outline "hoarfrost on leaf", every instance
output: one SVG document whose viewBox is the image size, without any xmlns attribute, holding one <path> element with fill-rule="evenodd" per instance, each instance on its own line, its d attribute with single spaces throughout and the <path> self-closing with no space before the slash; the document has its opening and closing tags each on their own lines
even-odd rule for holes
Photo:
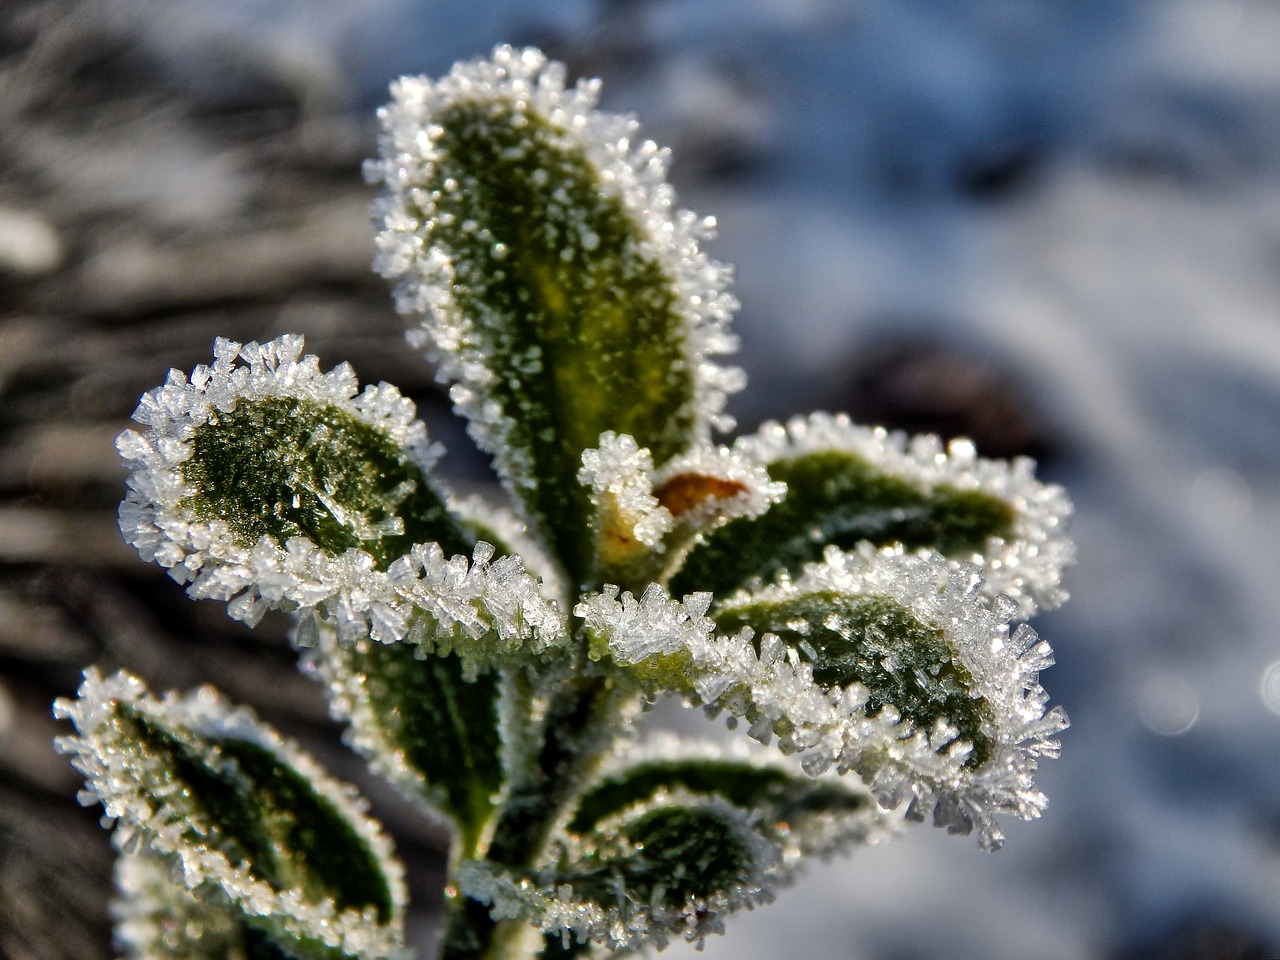
<svg viewBox="0 0 1280 960">
<path fill-rule="evenodd" d="M 390 588 L 410 608 L 409 626 L 401 637 L 423 645 L 427 650 L 440 654 L 457 653 L 473 671 L 520 653 L 539 654 L 568 642 L 568 633 L 562 612 L 555 601 L 546 597 L 540 582 L 525 571 L 521 558 L 514 556 L 494 557 L 494 547 L 482 541 L 475 547 L 470 561 L 461 555 L 447 558 L 436 543 L 417 546 L 387 571 Z"/>
<path fill-rule="evenodd" d="M 758 463 L 772 465 L 835 454 L 850 455 L 885 477 L 899 481 L 920 494 L 942 493 L 948 500 L 934 503 L 940 517 L 932 521 L 932 536 L 955 542 L 948 556 L 975 564 L 981 569 L 986 596 L 1009 596 L 1016 600 L 1022 617 L 1059 606 L 1068 597 L 1061 584 L 1062 571 L 1074 561 L 1075 549 L 1065 529 L 1072 505 L 1063 488 L 1035 480 L 1033 461 L 1021 456 L 1010 462 L 979 457 L 971 441 L 959 439 L 944 445 L 936 435 L 912 435 L 853 424 L 847 416 L 818 413 L 790 420 L 786 424 L 766 423 L 755 434 L 739 438 L 734 448 Z M 962 546 L 964 538 L 946 533 L 946 513 L 973 509 L 981 496 L 1005 505 L 1010 514 L 1006 528 L 983 533 L 973 518 L 967 521 L 976 542 Z M 915 512 L 922 515 L 928 504 L 910 501 L 899 495 L 879 508 L 898 524 Z M 935 542 L 924 542 L 921 549 L 941 549 Z"/>
<path fill-rule="evenodd" d="M 270 609 L 291 613 L 303 670 L 322 682 L 349 746 L 451 836 L 440 958 L 566 957 L 719 933 L 727 913 L 769 901 L 807 858 L 890 837 L 903 821 L 929 819 L 992 850 L 1003 842 L 997 816 L 1038 817 L 1046 802 L 1033 777 L 1067 720 L 1038 682 L 1053 653 L 1020 619 L 1063 602 L 1062 571 L 1073 560 L 1066 493 L 1035 478 L 1031 462 L 984 460 L 967 441 L 901 435 L 822 413 L 765 426 L 725 447 L 711 440 L 743 375 L 717 360 L 732 351 L 730 271 L 701 252 L 713 223 L 680 209 L 666 177 L 667 151 L 640 137 L 635 119 L 597 110 L 598 82 L 565 86 L 565 69 L 534 50 L 503 47 L 438 79 L 403 78 L 381 114 L 380 156 L 365 173 L 380 184 L 376 269 L 396 282 L 397 307 L 415 320 L 410 343 L 431 353 L 473 437 L 494 459 L 507 502 L 457 501 L 431 476 L 438 449 L 394 386 L 360 386 L 345 363 L 325 373 L 294 334 L 260 344 L 217 340 L 213 360 L 147 393 L 117 446 L 131 472 L 119 522 L 126 539 L 198 598 L 214 598 L 251 626 Z M 118 940 L 138 957 L 239 955 L 365 960 L 403 956 L 403 872 L 361 800 L 254 718 L 208 689 L 156 699 L 131 674 L 88 671 L 78 697 L 54 705 L 77 731 L 57 741 L 86 779 L 83 803 L 101 803 L 119 849 Z M 665 695 L 746 728 L 733 745 L 633 733 L 638 714 Z"/>
<path fill-rule="evenodd" d="M 729 270 L 707 258 L 698 246 L 710 233 L 709 224 L 677 206 L 665 176 L 665 153 L 647 142 L 636 143 L 637 122 L 596 110 L 598 83 L 564 87 L 564 68 L 535 51 L 498 47 L 490 59 L 460 64 L 443 79 L 403 78 L 393 89 L 394 101 L 382 110 L 381 160 L 367 165 L 366 174 L 387 188 L 375 209 L 380 223 L 376 268 L 397 282 L 397 306 L 422 322 L 415 342 L 432 350 L 477 443 L 491 454 L 516 503 L 576 580 L 588 575 L 590 506 L 575 482 L 581 454 L 607 432 L 630 435 L 660 463 L 732 422 L 723 412 L 726 394 L 741 387 L 741 374 L 712 361 L 737 347 L 726 326 L 736 302 L 726 291 Z"/>
<path fill-rule="evenodd" d="M 655 585 L 639 600 L 611 589 L 581 603 L 577 609 L 594 641 L 619 663 L 639 667 L 642 680 L 684 693 L 696 702 L 747 720 L 753 737 L 765 743 L 776 737 L 782 752 L 802 754 L 807 772 L 857 771 L 886 808 L 906 805 L 911 818 L 932 814 L 937 824 L 965 834 L 976 828 L 983 847 L 998 847 L 1003 839 L 993 814 L 1008 813 L 1025 819 L 1040 816 L 1045 799 L 1032 783 L 1038 757 L 1057 751 L 1051 736 L 1066 724 L 1060 709 L 1045 713 L 1046 698 L 1036 675 L 1049 661 L 1047 648 L 1025 627 L 1010 633 L 1011 602 L 990 605 L 983 599 L 977 570 L 956 566 L 939 557 L 865 547 L 852 554 L 829 549 L 822 564 L 808 565 L 800 578 L 726 599 L 713 614 L 740 623 L 734 608 L 753 608 L 759 619 L 799 598 L 813 598 L 828 631 L 855 626 L 830 622 L 842 612 L 837 598 L 885 598 L 938 636 L 949 653 L 946 665 L 959 695 L 933 704 L 933 716 L 898 698 L 894 667 L 877 669 L 875 688 L 854 680 L 831 686 L 815 679 L 815 651 L 742 623 L 736 633 L 718 635 L 716 620 L 706 615 L 712 596 L 698 593 L 677 602 Z M 879 638 L 890 650 L 896 644 L 909 654 L 910 633 Z M 983 749 L 979 763 L 968 763 L 979 736 Z M 877 629 L 899 626 L 900 620 L 871 624 Z M 973 741 L 961 739 L 961 730 L 969 730 Z"/>
<path fill-rule="evenodd" d="M 214 887 L 248 924 L 278 946 L 312 957 L 308 942 L 350 958 L 403 958 L 404 877 L 389 840 L 352 789 L 331 779 L 312 759 L 256 720 L 246 708 L 229 706 L 212 688 L 202 687 L 184 696 L 151 697 L 139 679 L 122 671 L 107 678 L 89 669 L 76 699 L 58 700 L 54 714 L 75 724 L 77 734 L 59 738 L 57 744 L 86 778 L 87 790 L 116 824 L 116 842 L 127 851 L 137 844 L 166 860 L 187 889 Z"/>
<path fill-rule="evenodd" d="M 302 356 L 302 337 L 288 335 L 262 345 L 217 341 L 213 366 L 197 366 L 189 377 L 172 370 L 165 385 L 144 395 L 134 418 L 149 429 L 124 432 L 116 443 L 131 473 L 128 493 L 120 509 L 120 529 L 144 559 L 154 559 L 196 597 L 230 601 L 229 613 L 252 624 L 270 607 L 313 607 L 323 602 L 350 612 L 372 611 L 376 620 L 389 598 L 377 571 L 417 542 L 444 540 L 456 548 L 466 541 L 428 475 L 437 454 L 410 402 L 386 384 L 359 390 L 353 371 L 345 363 L 322 375 L 315 356 Z"/>
</svg>

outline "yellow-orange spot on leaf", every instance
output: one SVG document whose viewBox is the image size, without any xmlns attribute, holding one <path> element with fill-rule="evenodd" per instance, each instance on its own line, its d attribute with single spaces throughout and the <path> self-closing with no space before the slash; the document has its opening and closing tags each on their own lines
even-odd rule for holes
<svg viewBox="0 0 1280 960">
<path fill-rule="evenodd" d="M 695 473 L 683 473 L 671 477 L 654 490 L 654 496 L 673 516 L 678 517 L 711 499 L 726 500 L 747 492 L 748 488 L 743 482 Z"/>
</svg>

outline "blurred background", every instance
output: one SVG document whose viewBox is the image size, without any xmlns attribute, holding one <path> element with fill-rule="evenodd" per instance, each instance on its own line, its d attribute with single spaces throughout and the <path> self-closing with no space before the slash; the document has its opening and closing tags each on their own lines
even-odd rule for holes
<svg viewBox="0 0 1280 960">
<path fill-rule="evenodd" d="M 144 390 L 208 358 L 215 335 L 247 340 L 300 331 L 326 367 L 350 359 L 363 381 L 394 381 L 419 402 L 459 487 L 489 482 L 428 369 L 405 345 L 384 284 L 368 270 L 372 242 L 360 162 L 374 150 L 373 111 L 398 73 L 438 73 L 501 42 L 537 43 L 580 75 L 604 77 L 606 108 L 641 113 L 647 135 L 674 149 L 672 176 L 685 204 L 721 222 L 712 255 L 737 265 L 745 391 L 730 403 L 742 428 L 822 407 L 909 430 L 971 436 L 987 456 L 1032 455 L 1076 500 L 1080 563 L 1067 574 L 1073 601 L 1034 623 L 1059 655 L 1042 682 L 1074 721 L 1040 779 L 1052 802 L 1042 822 L 1006 824 L 1010 842 L 995 856 L 929 828 L 812 869 L 770 908 L 730 920 L 728 936 L 707 942 L 708 958 L 847 960 L 1239 960 L 1280 956 L 1280 19 L 1272 0 L 303 0 L 0 0 L 0 957 L 108 958 L 111 849 L 93 811 L 76 807 L 77 775 L 51 748 L 50 700 L 73 691 L 87 663 L 131 668 L 160 689 L 216 682 L 368 791 L 410 868 L 417 941 L 430 940 L 444 844 L 341 748 L 317 688 L 296 673 L 280 619 L 249 632 L 131 555 L 114 526 L 124 478 L 112 445 Z"/>
</svg>

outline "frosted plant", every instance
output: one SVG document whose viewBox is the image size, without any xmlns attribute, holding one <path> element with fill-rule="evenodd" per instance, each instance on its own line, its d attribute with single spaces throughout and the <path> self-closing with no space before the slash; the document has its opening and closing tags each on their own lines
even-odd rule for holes
<svg viewBox="0 0 1280 960">
<path fill-rule="evenodd" d="M 728 912 L 766 902 L 807 857 L 880 840 L 902 820 L 930 820 L 993 849 L 1003 842 L 996 816 L 1037 817 L 1045 805 L 1033 774 L 1066 722 L 1037 682 L 1052 653 L 1021 620 L 1064 601 L 1059 575 L 1072 556 L 1064 492 L 1034 480 L 1031 463 L 981 460 L 968 443 L 906 437 L 820 413 L 718 445 L 712 433 L 731 427 L 724 402 L 744 378 L 718 360 L 733 349 L 728 271 L 699 250 L 713 225 L 679 209 L 665 178 L 666 152 L 638 138 L 635 120 L 598 112 L 594 82 L 565 89 L 563 68 L 534 51 L 503 48 L 438 80 L 402 79 L 382 115 L 381 155 L 367 173 L 382 184 L 376 266 L 388 279 L 480 446 L 494 457 L 510 506 L 458 502 L 431 474 L 436 451 L 408 401 L 387 384 L 361 389 L 345 364 L 325 373 L 295 335 L 260 345 L 217 341 L 213 361 L 146 394 L 118 447 L 132 472 L 120 527 L 142 556 L 251 625 L 269 608 L 293 613 L 303 668 L 324 684 L 354 748 L 424 812 L 453 828 L 441 958 L 568 957 L 716 933 Z M 117 941 L 134 957 L 375 958 L 404 956 L 405 885 L 388 840 L 357 797 L 248 713 L 207 690 L 153 697 L 135 676 L 89 671 L 78 698 L 55 705 L 76 731 L 59 742 L 88 780 L 82 801 L 102 804 L 120 850 Z M 636 714 L 664 695 L 727 719 L 737 739 L 636 735 Z"/>
</svg>

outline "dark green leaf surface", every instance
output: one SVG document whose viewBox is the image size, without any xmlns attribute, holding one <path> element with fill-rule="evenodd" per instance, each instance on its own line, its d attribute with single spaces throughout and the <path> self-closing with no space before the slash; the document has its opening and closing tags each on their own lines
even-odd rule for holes
<svg viewBox="0 0 1280 960">
<path fill-rule="evenodd" d="M 421 775 L 427 786 L 426 801 L 442 805 L 459 826 L 465 850 L 471 855 L 493 810 L 493 803 L 502 785 L 501 746 L 497 715 L 498 681 L 496 672 L 483 673 L 470 683 L 462 678 L 461 660 L 454 655 L 418 657 L 418 646 L 406 643 L 386 645 L 365 641 L 352 645 L 342 644 L 331 654 L 342 659 L 341 671 L 364 674 L 366 694 L 372 707 L 356 725 L 360 736 L 379 745 L 378 750 L 396 752 L 409 768 Z M 365 722 L 378 725 L 376 730 L 360 729 Z"/>
<path fill-rule="evenodd" d="M 990 536 L 1010 537 L 1015 516 L 1012 506 L 986 493 L 941 486 L 923 492 L 900 478 L 882 472 L 862 458 L 844 451 L 823 451 L 783 460 L 767 465 L 771 477 L 789 485 L 785 498 L 759 517 L 736 519 L 710 535 L 705 543 L 695 548 L 670 583 L 674 595 L 706 590 L 723 595 L 753 578 L 769 581 L 782 569 L 795 573 L 806 563 L 819 560 L 828 544 L 847 550 L 864 539 L 878 546 L 900 543 L 911 549 L 926 547 L 951 557 L 981 551 Z"/>
<path fill-rule="evenodd" d="M 641 256 L 638 228 L 620 200 L 606 193 L 584 151 L 529 108 L 517 110 L 508 99 L 454 103 L 432 119 L 442 128 L 430 189 L 437 207 L 430 237 L 454 262 L 453 305 L 471 325 L 495 377 L 487 389 L 509 423 L 501 437 L 508 450 L 496 451 L 509 467 L 513 489 L 575 579 L 588 578 L 590 502 L 576 479 L 582 450 L 595 446 L 604 430 L 630 434 L 661 463 L 686 445 L 692 426 L 693 377 L 671 280 L 655 260 Z"/>
<path fill-rule="evenodd" d="M 413 544 L 439 541 L 446 552 L 466 552 L 471 545 L 421 470 L 390 437 L 338 407 L 289 397 L 269 397 L 253 400 L 241 399 L 230 412 L 216 413 L 194 433 L 191 458 L 182 465 L 184 479 L 196 489 L 186 504 L 201 520 L 223 520 L 246 547 L 266 535 L 281 543 L 293 536 L 304 536 L 332 555 L 356 546 L 372 554 L 382 567 L 406 553 Z M 397 516 L 403 523 L 403 532 L 370 538 L 367 529 Z"/>
<path fill-rule="evenodd" d="M 305 536 L 333 555 L 353 546 L 371 552 L 383 567 L 419 542 L 439 541 L 446 554 L 468 552 L 473 541 L 448 512 L 423 473 L 390 438 L 341 409 L 292 398 L 275 397 L 239 403 L 230 413 L 217 414 L 195 433 L 192 458 L 184 466 L 185 478 L 201 492 L 190 499 L 197 515 L 225 520 L 247 545 L 265 535 L 281 542 L 292 536 Z M 341 669 L 363 673 L 380 708 L 374 711 L 381 726 L 374 738 L 392 744 L 435 790 L 466 835 L 473 838 L 490 814 L 490 799 L 499 786 L 494 677 L 464 682 L 457 657 L 417 658 L 415 645 L 369 643 L 342 647 L 333 654 L 345 661 Z M 367 526 L 397 515 L 404 523 L 404 533 L 375 540 L 361 539 L 343 512 L 360 516 Z"/>
<path fill-rule="evenodd" d="M 298 960 L 298 955 L 285 950 L 264 934 L 247 924 L 242 924 L 243 947 L 245 960 Z"/>
<path fill-rule="evenodd" d="M 723 609 L 714 614 L 718 628 L 729 633 L 749 625 L 758 637 L 771 632 L 812 664 L 815 681 L 826 686 L 844 686 L 856 681 L 870 690 L 865 712 L 871 717 L 888 704 L 921 729 L 928 730 L 941 718 L 958 728 L 960 738 L 974 744 L 967 765 L 979 766 L 990 756 L 991 742 L 985 731 L 994 724 L 990 707 L 972 693 L 972 675 L 955 656 L 942 630 L 917 618 L 908 610 L 886 597 L 851 597 L 823 592 L 800 595 L 783 601 L 762 602 Z"/>
<path fill-rule="evenodd" d="M 351 823 L 303 777 L 266 748 L 252 742 L 224 737 L 205 737 L 186 730 L 169 730 L 131 708 L 121 706 L 118 721 L 132 748 L 161 761 L 169 784 L 163 802 L 187 808 L 185 820 L 188 841 L 220 850 L 232 864 L 244 864 L 252 874 L 278 891 L 297 890 L 309 901 L 319 903 L 329 898 L 343 911 L 373 907 L 380 921 L 390 922 L 394 909 L 393 895 L 376 853 L 368 847 Z"/>
<path fill-rule="evenodd" d="M 641 763 L 611 775 L 584 795 L 569 826 L 570 831 L 586 833 L 603 819 L 651 798 L 660 790 L 682 790 L 697 794 L 720 796 L 735 806 L 761 812 L 762 825 L 789 823 L 813 814 L 850 813 L 866 809 L 869 801 L 866 795 L 839 783 L 796 776 L 776 767 L 764 767 L 730 759 L 682 759 L 669 761 L 657 760 Z"/>
<path fill-rule="evenodd" d="M 660 890 L 663 904 L 679 909 L 689 897 L 706 898 L 757 878 L 759 867 L 745 826 L 723 810 L 708 806 L 668 806 L 652 810 L 620 826 L 621 849 L 583 863 L 580 871 L 571 871 L 566 878 L 577 890 L 606 905 L 617 896 L 617 881 L 622 880 L 629 895 L 639 902 L 649 901 Z"/>
</svg>

